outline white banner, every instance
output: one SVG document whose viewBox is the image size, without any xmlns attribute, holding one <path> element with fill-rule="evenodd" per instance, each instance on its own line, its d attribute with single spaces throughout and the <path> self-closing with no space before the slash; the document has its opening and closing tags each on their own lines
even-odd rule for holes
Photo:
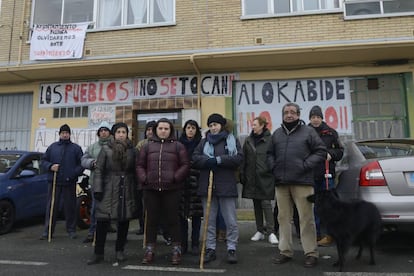
<svg viewBox="0 0 414 276">
<path fill-rule="evenodd" d="M 50 129 L 44 128 L 46 129 L 38 129 L 36 130 L 34 147 L 34 151 L 45 152 L 50 145 L 54 142 L 59 141 L 59 129 Z M 71 141 L 77 144 L 82 147 L 84 152 L 88 146 L 94 143 L 98 140 L 97 132 L 97 128 L 93 129 L 77 129 L 71 128 Z"/>
<path fill-rule="evenodd" d="M 237 131 L 238 135 L 247 135 L 251 133 L 253 118 L 260 116 L 265 117 L 269 123 L 268 128 L 272 131 L 279 127 L 282 122 L 282 109 L 283 105 L 289 102 L 295 102 L 300 106 L 301 110 L 300 118 L 309 124 L 309 113 L 312 106 L 317 105 L 321 106 L 324 116 L 324 121 L 333 128 L 340 134 L 352 134 L 352 128 L 351 124 L 352 116 L 352 110 L 351 97 L 349 89 L 349 80 L 346 78 L 338 78 L 336 79 L 323 79 L 289 80 L 255 81 L 241 81 L 235 83 L 234 104 L 235 102 L 235 114 L 237 125 Z"/>
<path fill-rule="evenodd" d="M 40 84 L 39 103 L 39 108 L 44 108 L 98 104 L 107 103 L 129 105 L 136 99 L 153 99 L 158 98 L 185 97 L 197 95 L 197 76 L 165 76 L 161 77 L 140 77 L 129 79 L 104 80 L 77 82 L 57 83 L 50 83 Z M 228 74 L 218 75 L 201 75 L 201 93 L 203 97 L 211 96 L 232 97 L 232 81 L 238 79 L 238 74 Z"/>
<path fill-rule="evenodd" d="M 45 60 L 68 59 L 78 59 L 82 57 L 83 53 L 83 49 L 86 32 L 89 23 L 72 23 L 70 24 L 38 24 L 33 27 L 30 49 L 30 60 Z"/>
<path fill-rule="evenodd" d="M 112 126 L 115 122 L 116 107 L 113 105 L 91 105 L 93 106 L 89 106 L 88 110 L 89 120 L 89 125 L 88 123 L 89 128 L 98 128 L 100 124 L 104 121 L 108 122 Z"/>
</svg>

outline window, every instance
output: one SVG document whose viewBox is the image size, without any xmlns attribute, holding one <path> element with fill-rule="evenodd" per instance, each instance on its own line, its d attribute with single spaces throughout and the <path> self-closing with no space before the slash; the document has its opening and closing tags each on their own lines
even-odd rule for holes
<svg viewBox="0 0 414 276">
<path fill-rule="evenodd" d="M 175 0 L 34 0 L 32 24 L 61 24 L 87 22 L 93 22 L 93 28 L 100 29 L 131 27 L 152 25 L 173 24 L 175 21 Z"/>
<path fill-rule="evenodd" d="M 79 106 L 75 107 L 70 107 L 54 108 L 53 111 L 53 118 L 73 118 L 88 117 L 88 106 Z"/>
<path fill-rule="evenodd" d="M 345 19 L 357 19 L 366 18 L 398 16 L 410 15 L 414 15 L 414 1 L 410 0 L 350 0 L 346 0 L 344 5 L 344 9 Z"/>
<path fill-rule="evenodd" d="M 35 0 L 33 15 L 33 24 L 65 24 L 70 23 L 89 22 L 93 22 L 93 12 L 94 0 Z"/>
<path fill-rule="evenodd" d="M 329 11 L 338 11 L 342 6 L 342 0 L 242 0 L 242 14 L 247 17 L 252 16 L 271 16 L 299 14 L 308 13 L 313 12 L 321 13 Z"/>
</svg>

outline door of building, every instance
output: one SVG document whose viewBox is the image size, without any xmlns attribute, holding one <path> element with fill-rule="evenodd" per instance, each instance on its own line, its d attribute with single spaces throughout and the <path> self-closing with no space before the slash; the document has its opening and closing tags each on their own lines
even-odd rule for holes
<svg viewBox="0 0 414 276">
<path fill-rule="evenodd" d="M 175 133 L 177 139 L 179 138 L 182 132 L 182 118 L 181 111 L 179 110 L 174 110 L 158 111 L 157 109 L 157 113 L 141 113 L 137 114 L 137 123 L 138 127 L 137 136 L 137 141 L 144 139 L 145 131 L 145 127 L 147 123 L 147 122 L 155 120 L 156 121 L 162 118 L 166 118 L 170 120 L 173 124 L 174 125 Z"/>
</svg>

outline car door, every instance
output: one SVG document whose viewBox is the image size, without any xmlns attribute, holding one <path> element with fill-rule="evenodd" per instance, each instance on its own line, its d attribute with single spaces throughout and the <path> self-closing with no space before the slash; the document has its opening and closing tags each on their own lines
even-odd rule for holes
<svg viewBox="0 0 414 276">
<path fill-rule="evenodd" d="M 11 178 L 13 198 L 16 208 L 16 219 L 21 219 L 41 215 L 45 212 L 47 196 L 47 188 L 48 186 L 46 173 L 41 173 L 40 166 L 41 158 L 41 154 L 32 154 L 25 156 L 17 163 Z"/>
</svg>

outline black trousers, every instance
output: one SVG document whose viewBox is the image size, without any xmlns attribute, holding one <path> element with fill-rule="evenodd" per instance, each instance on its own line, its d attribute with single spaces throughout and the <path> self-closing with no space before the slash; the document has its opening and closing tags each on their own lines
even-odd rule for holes
<svg viewBox="0 0 414 276">
<path fill-rule="evenodd" d="M 179 214 L 179 206 L 182 192 L 179 190 L 164 191 L 148 190 L 144 190 L 144 204 L 147 215 L 147 228 L 146 226 L 147 243 L 156 243 L 158 226 L 160 225 L 165 226 L 166 230 L 171 238 L 173 243 L 181 243 L 180 223 Z"/>
<path fill-rule="evenodd" d="M 95 248 L 94 250 L 95 254 L 102 255 L 104 254 L 104 251 L 107 234 L 111 222 L 108 220 L 99 220 L 98 218 L 96 225 L 96 235 Z M 125 221 L 117 221 L 117 237 L 115 251 L 124 251 L 124 248 L 126 241 L 129 228 L 129 220 Z"/>
</svg>

